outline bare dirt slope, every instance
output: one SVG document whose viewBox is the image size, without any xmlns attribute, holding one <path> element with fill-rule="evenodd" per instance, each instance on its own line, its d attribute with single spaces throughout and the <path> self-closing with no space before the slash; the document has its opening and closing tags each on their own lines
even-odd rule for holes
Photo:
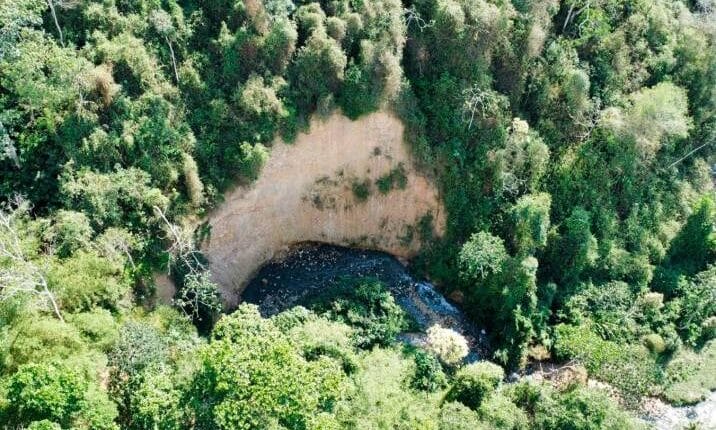
<svg viewBox="0 0 716 430">
<path fill-rule="evenodd" d="M 203 249 L 210 263 L 213 278 L 220 286 L 227 306 L 235 306 L 246 283 L 261 265 L 296 243 L 314 241 L 381 250 L 402 257 L 412 257 L 420 247 L 417 229 L 418 222 L 428 214 L 432 215 L 434 232 L 440 236 L 444 229 L 445 215 L 435 187 L 428 178 L 416 171 L 407 148 L 403 142 L 403 124 L 389 113 L 377 112 L 354 122 L 337 113 L 325 120 L 313 120 L 309 134 L 300 134 L 293 144 L 285 144 L 279 140 L 274 143 L 271 154 L 258 179 L 249 187 L 239 187 L 226 194 L 224 203 L 209 216 L 211 235 Z M 406 180 L 400 188 L 401 180 L 396 180 L 392 190 L 384 194 L 379 191 L 376 180 L 403 167 Z M 361 199 L 354 186 L 360 183 L 368 186 L 369 195 Z"/>
</svg>

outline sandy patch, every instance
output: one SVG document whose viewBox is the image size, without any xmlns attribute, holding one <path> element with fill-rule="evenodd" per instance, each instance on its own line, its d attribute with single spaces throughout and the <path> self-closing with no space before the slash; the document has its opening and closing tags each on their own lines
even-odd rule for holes
<svg viewBox="0 0 716 430">
<path fill-rule="evenodd" d="M 435 234 L 442 235 L 445 222 L 445 212 L 441 205 L 436 187 L 428 178 L 417 171 L 403 140 L 403 125 L 395 116 L 380 111 L 353 122 L 338 113 L 323 121 L 313 120 L 309 134 L 300 134 L 294 143 L 286 144 L 278 140 L 274 143 L 270 157 L 259 178 L 249 187 L 239 187 L 227 193 L 223 204 L 210 214 L 208 219 L 211 229 L 210 238 L 202 247 L 209 260 L 213 278 L 220 285 L 227 307 L 235 306 L 246 283 L 260 266 L 293 244 L 312 241 L 381 250 L 403 258 L 414 256 L 420 247 L 416 226 L 425 215 L 432 214 Z M 403 188 L 395 187 L 385 195 L 379 192 L 375 181 L 403 166 L 406 180 Z M 356 183 L 368 184 L 370 192 L 366 199 L 359 198 L 353 190 Z"/>
</svg>

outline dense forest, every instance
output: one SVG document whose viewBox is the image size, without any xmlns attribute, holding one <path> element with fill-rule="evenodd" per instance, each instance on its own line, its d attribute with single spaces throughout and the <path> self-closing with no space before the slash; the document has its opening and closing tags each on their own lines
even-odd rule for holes
<svg viewBox="0 0 716 430">
<path fill-rule="evenodd" d="M 643 398 L 656 398 L 677 406 L 698 403 L 716 386 L 716 4 L 712 0 L 257 0 L 0 0 L 0 429 L 436 429 L 630 429 L 650 425 L 638 419 Z M 466 347 L 459 334 L 436 326 L 428 331 L 426 348 L 412 347 L 396 339 L 411 323 L 383 285 L 366 278 L 267 319 L 249 304 L 226 310 L 199 245 L 210 234 L 201 221 L 231 186 L 256 180 L 278 136 L 289 143 L 312 119 L 338 111 L 353 119 L 377 110 L 393 111 L 406 125 L 406 142 L 422 170 L 437 182 L 447 213 L 447 232 L 440 238 L 423 229 L 426 245 L 410 267 L 456 300 L 489 337 L 490 355 L 465 364 Z M 537 363 L 568 364 L 576 376 L 559 384 L 520 377 Z M 172 306 L 159 303 L 154 274 L 169 272 L 178 288 Z"/>
</svg>

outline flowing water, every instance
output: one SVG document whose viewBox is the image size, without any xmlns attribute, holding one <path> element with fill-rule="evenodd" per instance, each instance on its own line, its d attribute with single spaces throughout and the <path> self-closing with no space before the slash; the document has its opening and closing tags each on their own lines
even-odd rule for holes
<svg viewBox="0 0 716 430">
<path fill-rule="evenodd" d="M 467 360 L 475 360 L 485 352 L 486 344 L 484 333 L 465 316 L 460 309 L 444 297 L 427 281 L 416 279 L 400 261 L 386 253 L 321 244 L 304 244 L 293 249 L 285 255 L 266 264 L 250 282 L 242 294 L 242 301 L 257 304 L 263 316 L 270 316 L 299 304 L 303 298 L 319 289 L 330 288 L 342 277 L 359 278 L 368 277 L 377 279 L 386 285 L 398 304 L 412 317 L 423 330 L 435 324 L 455 330 L 466 338 L 471 348 L 471 353 Z M 419 345 L 425 341 L 422 333 L 404 333 L 400 339 Z"/>
</svg>

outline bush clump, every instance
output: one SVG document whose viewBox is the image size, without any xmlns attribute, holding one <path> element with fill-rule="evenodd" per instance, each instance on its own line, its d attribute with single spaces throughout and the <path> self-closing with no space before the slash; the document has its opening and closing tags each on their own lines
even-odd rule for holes
<svg viewBox="0 0 716 430">
<path fill-rule="evenodd" d="M 369 278 L 362 279 L 342 279 L 337 286 L 306 298 L 306 306 L 318 313 L 326 316 L 330 319 L 344 323 L 354 328 L 354 341 L 359 347 L 368 348 L 374 345 L 388 345 L 398 333 L 408 328 L 409 324 L 408 317 L 395 300 L 384 284 L 375 279 Z"/>
<path fill-rule="evenodd" d="M 458 401 L 475 410 L 478 408 L 486 397 L 497 389 L 504 377 L 504 370 L 500 366 L 490 362 L 483 361 L 477 363 L 469 364 L 458 371 L 455 375 L 453 384 L 446 396 L 446 400 L 451 401 Z"/>
<path fill-rule="evenodd" d="M 417 349 L 414 354 L 415 370 L 410 382 L 411 387 L 418 390 L 433 392 L 446 386 L 447 384 L 447 378 L 439 361 L 433 355 Z"/>
<path fill-rule="evenodd" d="M 453 330 L 436 325 L 432 325 L 427 331 L 427 349 L 432 352 L 444 362 L 449 365 L 456 365 L 466 357 L 469 351 L 468 345 L 466 339 L 458 333 Z"/>
</svg>

